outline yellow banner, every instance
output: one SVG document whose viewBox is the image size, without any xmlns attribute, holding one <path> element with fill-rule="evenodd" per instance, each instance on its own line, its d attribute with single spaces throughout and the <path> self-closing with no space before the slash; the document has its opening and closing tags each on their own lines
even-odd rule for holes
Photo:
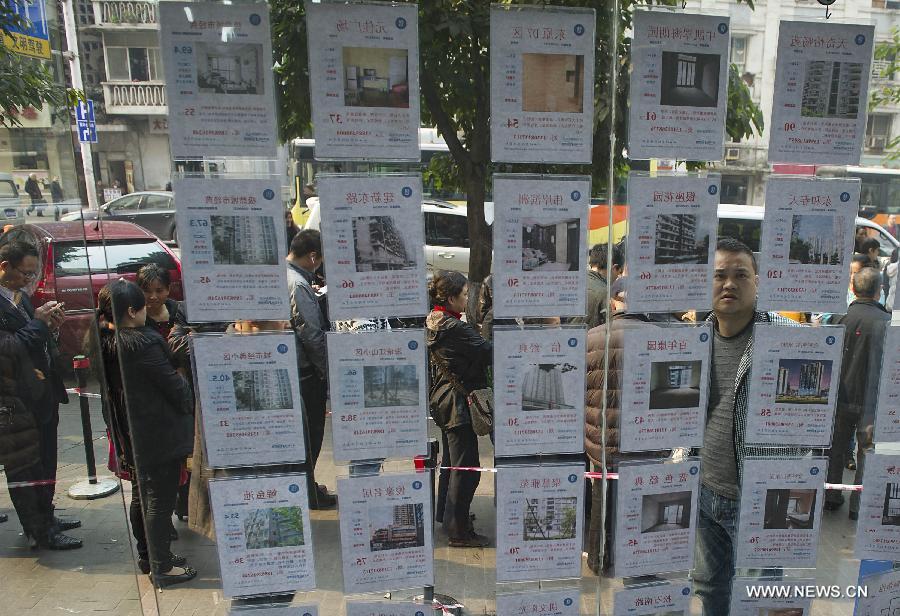
<svg viewBox="0 0 900 616">
<path fill-rule="evenodd" d="M 19 33 L 3 34 L 3 41 L 5 46 L 15 53 L 30 57 L 47 60 L 51 59 L 51 48 L 48 40 L 33 37 Z"/>
</svg>

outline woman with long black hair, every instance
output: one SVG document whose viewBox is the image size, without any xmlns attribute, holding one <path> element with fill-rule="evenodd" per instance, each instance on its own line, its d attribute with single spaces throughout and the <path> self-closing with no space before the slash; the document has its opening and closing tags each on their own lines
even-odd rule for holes
<svg viewBox="0 0 900 616">
<path fill-rule="evenodd" d="M 179 483 L 182 461 L 191 453 L 193 437 L 193 400 L 190 385 L 174 368 L 168 345 L 155 328 L 147 325 L 145 293 L 134 283 L 121 279 L 103 287 L 98 297 L 99 353 L 92 353 L 94 366 L 102 365 L 105 380 L 104 415 L 117 454 L 119 467 L 129 473 L 133 484 L 130 518 L 142 572 L 151 574 L 155 584 L 160 587 L 189 580 L 196 576 L 196 570 L 186 566 L 186 560 L 170 552 L 171 518 Z"/>
<path fill-rule="evenodd" d="M 433 308 L 426 320 L 426 336 L 431 368 L 430 404 L 433 418 L 442 431 L 442 467 L 480 467 L 477 435 L 474 431 L 466 397 L 473 391 L 487 386 L 487 371 L 492 359 L 492 344 L 486 340 L 470 325 L 462 320 L 468 297 L 466 276 L 458 272 L 439 271 L 429 283 L 429 295 Z M 450 470 L 440 473 L 436 519 L 442 522 L 449 536 L 449 547 L 486 547 L 489 543 L 488 538 L 475 533 L 470 515 L 470 507 L 480 479 L 479 472 Z"/>
</svg>

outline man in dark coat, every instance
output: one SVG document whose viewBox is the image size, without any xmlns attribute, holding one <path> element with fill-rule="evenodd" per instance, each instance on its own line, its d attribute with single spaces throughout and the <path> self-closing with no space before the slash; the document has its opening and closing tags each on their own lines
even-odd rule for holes
<svg viewBox="0 0 900 616">
<path fill-rule="evenodd" d="M 73 519 L 61 520 L 55 517 L 53 504 L 57 465 L 57 431 L 59 420 L 59 403 L 68 401 L 62 379 L 55 365 L 58 355 L 54 337 L 65 318 L 63 306 L 57 302 L 50 301 L 35 309 L 23 291 L 39 274 L 38 252 L 34 246 L 20 241 L 12 241 L 0 247 L 0 329 L 14 335 L 24 348 L 43 386 L 38 392 L 33 392 L 24 400 L 26 407 L 34 414 L 40 436 L 40 455 L 35 464 L 19 472 L 7 473 L 8 482 L 41 482 L 32 488 L 39 493 L 36 507 L 14 503 L 23 528 L 35 547 L 44 547 L 52 549 L 69 549 L 81 546 L 81 541 L 65 535 L 61 531 L 79 527 L 81 522 Z"/>
<path fill-rule="evenodd" d="M 871 432 L 865 428 L 874 422 L 874 411 L 885 330 L 892 316 L 878 301 L 881 288 L 881 274 L 877 269 L 866 267 L 853 274 L 851 283 L 856 299 L 850 305 L 846 314 L 837 319 L 836 323 L 845 325 L 845 334 L 832 447 L 830 451 L 827 482 L 832 483 L 843 483 L 843 471 L 851 438 L 855 431 L 858 444 L 857 463 L 855 483 L 861 483 L 865 460 L 865 452 L 871 445 Z M 844 498 L 840 491 L 830 490 L 826 493 L 825 510 L 836 510 L 843 504 Z M 858 518 L 859 504 L 859 493 L 852 493 L 850 504 L 849 517 L 854 520 Z"/>
</svg>

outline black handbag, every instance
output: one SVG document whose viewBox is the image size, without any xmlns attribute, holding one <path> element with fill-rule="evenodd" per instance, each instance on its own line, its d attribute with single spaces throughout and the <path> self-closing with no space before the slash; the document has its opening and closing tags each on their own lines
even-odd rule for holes
<svg viewBox="0 0 900 616">
<path fill-rule="evenodd" d="M 21 402 L 13 398 L 1 397 L 0 402 L 0 463 L 6 468 L 7 472 L 35 464 L 40 458 L 39 435 L 36 421 L 33 414 L 24 407 Z"/>
<path fill-rule="evenodd" d="M 485 436 L 493 433 L 493 416 L 494 412 L 493 397 L 493 391 L 490 387 L 473 390 L 472 392 L 467 392 L 461 382 L 452 372 L 446 361 L 437 354 L 432 352 L 431 357 L 438 371 L 450 384 L 453 389 L 465 398 L 468 407 L 472 428 L 476 435 Z"/>
</svg>

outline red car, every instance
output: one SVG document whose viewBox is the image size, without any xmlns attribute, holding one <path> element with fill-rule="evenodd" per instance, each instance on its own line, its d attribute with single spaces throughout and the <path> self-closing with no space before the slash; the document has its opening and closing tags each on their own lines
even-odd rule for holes
<svg viewBox="0 0 900 616">
<path fill-rule="evenodd" d="M 81 354 L 85 333 L 95 317 L 96 301 L 100 289 L 110 281 L 122 278 L 134 280 L 137 272 L 144 264 L 155 263 L 168 270 L 172 278 L 171 299 L 181 300 L 183 296 L 180 261 L 174 253 L 153 234 L 133 223 L 116 221 L 78 221 L 74 222 L 52 222 L 20 225 L 0 236 L 0 246 L 11 240 L 26 241 L 38 247 L 41 275 L 27 290 L 35 307 L 51 300 L 65 302 L 65 309 L 68 317 L 60 332 L 59 344 L 65 367 L 71 366 L 72 356 Z"/>
</svg>

